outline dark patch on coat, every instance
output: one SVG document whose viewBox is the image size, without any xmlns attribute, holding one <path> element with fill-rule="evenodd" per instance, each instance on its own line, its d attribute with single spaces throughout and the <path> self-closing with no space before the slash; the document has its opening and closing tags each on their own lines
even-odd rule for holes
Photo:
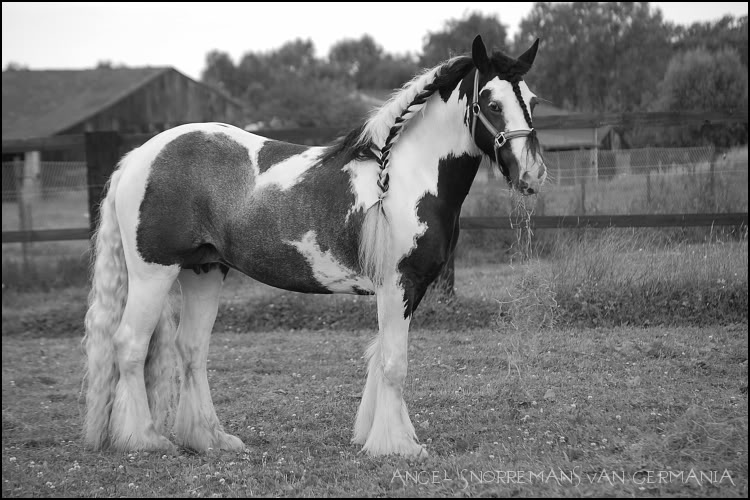
<svg viewBox="0 0 750 500">
<path fill-rule="evenodd" d="M 258 153 L 257 162 L 258 168 L 261 174 L 273 166 L 291 157 L 301 154 L 310 149 L 309 146 L 294 144 L 271 140 L 265 142 Z"/>
<path fill-rule="evenodd" d="M 451 155 L 440 160 L 438 168 L 438 191 L 437 196 L 429 193 L 423 196 L 418 203 L 417 214 L 421 222 L 427 224 L 427 229 L 423 235 L 418 238 L 416 248 L 398 264 L 398 269 L 401 275 L 401 284 L 404 288 L 406 307 L 404 313 L 405 318 L 411 316 L 418 306 L 428 287 L 437 277 L 453 251 L 458 240 L 459 230 L 459 219 L 462 204 L 468 193 L 479 166 L 481 157 L 466 154 L 456 157 Z"/>
<path fill-rule="evenodd" d="M 183 134 L 166 145 L 153 161 L 140 209 L 139 223 L 136 234 L 137 250 L 145 261 L 165 265 L 177 264 L 189 268 L 205 263 L 216 261 L 219 255 L 216 249 L 219 243 L 216 239 L 218 217 L 207 217 L 207 214 L 227 214 L 224 195 L 240 190 L 248 191 L 252 171 L 248 149 L 225 134 L 196 131 Z"/>
<path fill-rule="evenodd" d="M 137 249 L 145 261 L 165 265 L 177 265 L 196 270 L 209 263 L 220 263 L 272 286 L 295 291 L 313 293 L 332 293 L 317 281 L 307 260 L 292 243 L 300 241 L 312 229 L 321 252 L 329 251 L 339 262 L 355 272 L 359 272 L 358 253 L 359 229 L 365 214 L 361 209 L 351 215 L 347 223 L 346 214 L 356 201 L 350 187 L 350 175 L 342 169 L 347 163 L 336 157 L 325 163 L 317 163 L 308 169 L 299 183 L 285 190 L 272 183 L 257 191 L 253 190 L 255 182 L 247 148 L 225 134 L 197 131 L 182 135 L 165 146 L 153 162 L 140 210 L 140 221 L 137 231 Z M 283 158 L 283 151 L 305 151 L 309 147 L 267 142 L 263 147 L 278 153 L 277 158 Z"/>
</svg>

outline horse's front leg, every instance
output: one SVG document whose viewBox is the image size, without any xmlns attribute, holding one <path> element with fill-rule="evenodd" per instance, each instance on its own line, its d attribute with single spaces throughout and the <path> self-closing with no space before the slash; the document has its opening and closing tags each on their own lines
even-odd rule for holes
<svg viewBox="0 0 750 500">
<path fill-rule="evenodd" d="M 395 276 L 390 284 L 386 284 L 377 291 L 377 299 L 379 334 L 367 351 L 368 363 L 368 375 L 355 426 L 354 443 L 363 444 L 363 450 L 371 455 L 399 454 L 409 456 L 427 456 L 424 448 L 419 444 L 403 398 L 403 389 L 407 373 L 408 358 L 407 353 L 410 315 L 405 314 L 406 306 L 403 288 L 399 284 Z"/>
</svg>

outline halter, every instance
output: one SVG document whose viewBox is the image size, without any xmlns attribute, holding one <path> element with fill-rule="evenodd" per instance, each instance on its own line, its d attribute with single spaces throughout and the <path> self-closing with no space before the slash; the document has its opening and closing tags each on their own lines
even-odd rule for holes
<svg viewBox="0 0 750 500">
<path fill-rule="evenodd" d="M 473 116 L 471 130 L 471 135 L 476 144 L 476 136 L 475 134 L 477 119 L 481 120 L 488 132 L 494 137 L 493 146 L 496 162 L 505 177 L 509 179 L 510 175 L 506 168 L 500 161 L 499 153 L 501 148 L 509 141 L 516 138 L 529 136 L 534 131 L 534 127 L 527 129 L 520 129 L 512 131 L 498 131 L 481 110 L 479 102 L 478 84 L 479 76 L 479 70 L 475 71 L 473 102 L 471 108 Z"/>
</svg>

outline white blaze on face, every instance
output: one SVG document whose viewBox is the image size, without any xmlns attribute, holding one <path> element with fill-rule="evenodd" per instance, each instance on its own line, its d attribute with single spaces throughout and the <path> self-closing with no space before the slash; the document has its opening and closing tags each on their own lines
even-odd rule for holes
<svg viewBox="0 0 750 500">
<path fill-rule="evenodd" d="M 284 241 L 286 243 L 296 247 L 299 253 L 305 257 L 311 268 L 314 278 L 322 285 L 332 292 L 345 293 L 354 293 L 354 287 L 364 290 L 374 291 L 373 283 L 367 278 L 346 267 L 333 256 L 330 250 L 323 252 L 317 243 L 315 231 L 311 230 L 304 234 L 300 241 Z"/>
<path fill-rule="evenodd" d="M 488 82 L 484 88 L 490 90 L 490 99 L 501 104 L 503 116 L 506 126 L 505 132 L 520 130 L 529 130 L 529 125 L 525 118 L 523 111 L 510 82 L 496 78 Z M 511 139 L 510 144 L 511 150 L 519 165 L 519 178 L 523 177 L 526 172 L 530 175 L 530 184 L 543 182 L 544 176 L 540 180 L 538 177 L 542 164 L 539 158 L 528 156 L 526 148 L 527 137 Z M 530 114 L 531 112 L 530 101 L 536 95 L 531 92 L 526 83 L 522 80 L 519 84 L 522 98 Z"/>
</svg>

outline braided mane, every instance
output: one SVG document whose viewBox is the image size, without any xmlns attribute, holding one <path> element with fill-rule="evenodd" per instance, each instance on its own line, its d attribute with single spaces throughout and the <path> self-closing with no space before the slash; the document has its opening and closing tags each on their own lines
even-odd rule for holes
<svg viewBox="0 0 750 500">
<path fill-rule="evenodd" d="M 416 76 L 393 94 L 385 104 L 372 112 L 370 116 L 363 124 L 329 147 L 320 161 L 325 161 L 343 154 L 349 159 L 362 159 L 376 157 L 372 150 L 381 151 L 385 148 L 389 135 L 394 132 L 391 143 L 403 125 L 419 111 L 431 95 L 436 91 L 453 90 L 458 83 L 474 66 L 470 56 L 457 56 Z"/>
<path fill-rule="evenodd" d="M 408 82 L 398 91 L 393 93 L 387 102 L 378 109 L 374 111 L 365 123 L 358 139 L 360 145 L 372 144 L 382 148 L 392 127 L 398 118 L 407 121 L 406 115 L 411 113 L 413 115 L 425 102 L 420 100 L 419 106 L 414 104 L 414 100 L 422 93 L 427 92 L 431 95 L 435 90 L 436 79 L 444 68 L 460 58 L 455 58 L 421 73 Z"/>
</svg>

